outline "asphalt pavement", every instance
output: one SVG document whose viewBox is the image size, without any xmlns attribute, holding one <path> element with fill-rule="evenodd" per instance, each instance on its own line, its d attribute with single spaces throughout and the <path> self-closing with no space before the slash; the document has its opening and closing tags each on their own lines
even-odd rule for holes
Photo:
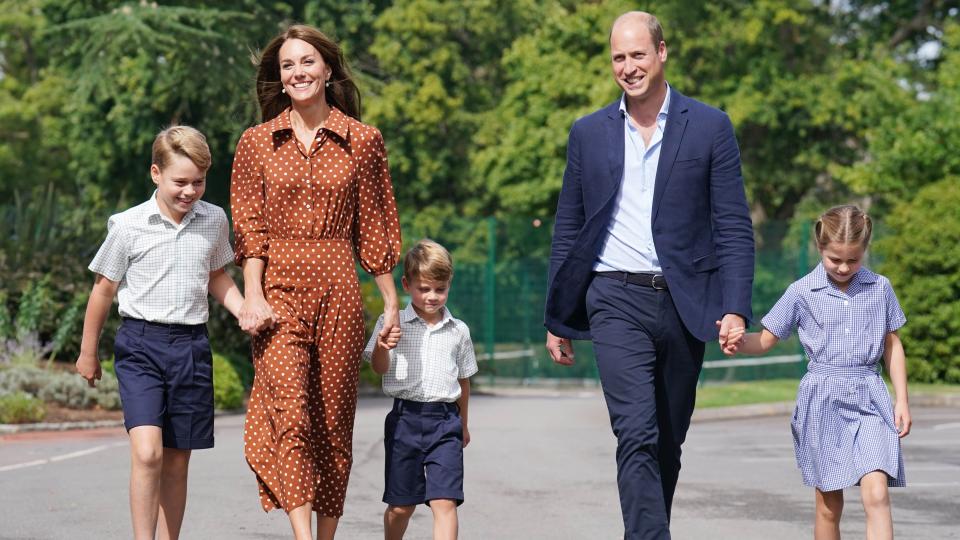
<svg viewBox="0 0 960 540">
<path fill-rule="evenodd" d="M 471 445 L 465 450 L 466 502 L 460 509 L 461 539 L 622 539 L 622 527 L 615 480 L 614 443 L 601 394 L 594 391 L 531 395 L 474 396 L 471 405 Z M 674 507 L 672 531 L 674 539 L 807 539 L 812 537 L 813 490 L 803 486 L 794 462 L 788 415 L 694 421 L 684 448 L 683 468 Z M 22 433 L 0 437 L 0 539 L 85 539 L 130 538 L 127 500 L 128 446 L 122 427 L 57 433 Z M 908 487 L 891 492 L 897 539 L 960 539 L 960 407 L 914 407 L 914 431 L 904 442 Z M 181 539 L 290 538 L 288 523 L 283 512 L 264 513 L 259 505 L 255 482 L 242 457 L 242 415 L 217 417 L 216 448 L 193 453 L 189 500 Z M 385 398 L 362 397 L 359 403 L 355 434 L 355 462 L 338 539 L 382 539 L 383 418 L 391 403 Z M 864 537 L 863 513 L 856 487 L 848 490 L 842 531 L 846 537 Z M 421 506 L 414 515 L 407 539 L 430 538 L 430 509 Z"/>
</svg>

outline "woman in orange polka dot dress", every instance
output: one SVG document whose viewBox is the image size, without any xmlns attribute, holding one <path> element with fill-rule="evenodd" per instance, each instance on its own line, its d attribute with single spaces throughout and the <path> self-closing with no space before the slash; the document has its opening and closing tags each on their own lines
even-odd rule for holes
<svg viewBox="0 0 960 540">
<path fill-rule="evenodd" d="M 359 121 L 359 95 L 336 44 L 312 27 L 295 25 L 273 40 L 261 55 L 256 88 L 264 122 L 245 131 L 238 144 L 232 172 L 231 201 L 236 237 L 236 259 L 243 268 L 246 297 L 241 313 L 241 326 L 253 334 L 254 382 L 245 423 L 245 457 L 257 477 L 263 509 L 282 508 L 288 513 L 296 538 L 311 538 L 311 511 L 318 512 L 318 538 L 333 538 L 343 506 L 352 460 L 352 440 L 360 358 L 364 343 L 364 319 L 354 256 L 375 279 L 385 302 L 385 316 L 391 324 L 379 337 L 388 348 L 399 339 L 399 318 L 396 289 L 390 272 L 398 262 L 401 247 L 400 228 L 381 133 Z"/>
</svg>

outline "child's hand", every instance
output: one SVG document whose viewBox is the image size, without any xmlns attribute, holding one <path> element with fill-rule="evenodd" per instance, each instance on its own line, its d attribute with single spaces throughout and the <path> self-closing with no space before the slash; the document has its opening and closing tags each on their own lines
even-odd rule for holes
<svg viewBox="0 0 960 540">
<path fill-rule="evenodd" d="M 401 336 L 401 330 L 398 326 L 390 329 L 386 332 L 386 336 L 382 331 L 377 340 L 381 342 L 381 346 L 386 350 L 391 350 L 396 347 Z"/>
<path fill-rule="evenodd" d="M 739 347 L 746 332 L 744 327 L 737 327 L 729 330 L 726 335 L 721 334 L 718 339 L 722 352 L 728 356 L 733 356 L 739 349 Z M 716 324 L 718 330 L 722 330 L 722 322 L 717 319 Z"/>
<path fill-rule="evenodd" d="M 264 318 L 260 320 L 255 330 L 255 334 L 260 332 L 264 330 L 272 328 L 276 323 L 277 319 L 271 308 L 269 314 L 265 314 Z"/>
<path fill-rule="evenodd" d="M 261 296 L 248 295 L 244 300 L 239 312 L 238 321 L 241 328 L 244 332 L 253 336 L 257 335 L 260 331 L 273 326 L 276 320 L 276 316 L 273 311 L 268 302 Z"/>
<path fill-rule="evenodd" d="M 912 422 L 908 403 L 898 401 L 894 407 L 894 415 L 895 425 L 898 430 L 899 437 L 902 438 L 908 435 L 912 426 Z"/>
<path fill-rule="evenodd" d="M 401 336 L 401 329 L 399 321 L 399 310 L 386 310 L 383 315 L 383 324 L 381 332 L 378 335 L 377 342 L 379 346 L 386 350 L 390 350 L 395 348 Z"/>
<path fill-rule="evenodd" d="M 470 433 L 468 428 L 466 424 L 465 423 L 462 427 L 463 437 L 463 446 L 464 448 L 469 444 L 470 440 Z"/>
<path fill-rule="evenodd" d="M 102 372 L 100 362 L 96 355 L 85 354 L 81 353 L 76 362 L 76 367 L 77 371 L 88 383 L 91 388 L 96 386 L 95 381 L 102 379 Z"/>
</svg>

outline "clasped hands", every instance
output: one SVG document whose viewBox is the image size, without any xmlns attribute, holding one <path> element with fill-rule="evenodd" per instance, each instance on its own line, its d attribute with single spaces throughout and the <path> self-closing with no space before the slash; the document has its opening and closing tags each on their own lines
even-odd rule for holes
<svg viewBox="0 0 960 540">
<path fill-rule="evenodd" d="M 378 333 L 377 340 L 377 344 L 382 348 L 386 350 L 390 350 L 395 348 L 399 342 L 401 335 L 401 330 L 399 322 L 399 310 L 386 308 L 383 315 L 383 323 L 382 330 Z"/>
<path fill-rule="evenodd" d="M 716 322 L 719 333 L 718 341 L 721 349 L 724 354 L 730 356 L 734 355 L 739 349 L 742 343 L 746 330 L 745 320 L 740 316 L 732 313 L 724 315 L 723 319 Z"/>
<path fill-rule="evenodd" d="M 258 295 L 248 294 L 244 299 L 238 315 L 238 323 L 242 331 L 252 336 L 256 336 L 261 332 L 273 327 L 277 321 L 277 317 L 272 308 L 262 295 Z"/>
</svg>

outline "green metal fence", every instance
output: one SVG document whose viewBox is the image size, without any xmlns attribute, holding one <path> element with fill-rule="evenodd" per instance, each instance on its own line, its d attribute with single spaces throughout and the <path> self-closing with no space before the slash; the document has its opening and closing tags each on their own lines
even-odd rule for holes
<svg viewBox="0 0 960 540">
<path fill-rule="evenodd" d="M 453 255 L 456 270 L 447 306 L 454 315 L 469 324 L 481 370 L 475 381 L 480 384 L 569 385 L 596 385 L 597 372 L 591 344 L 582 340 L 575 343 L 576 361 L 573 367 L 558 366 L 551 361 L 544 346 L 543 310 L 547 280 L 552 221 L 541 218 L 500 220 L 490 218 L 483 220 L 456 219 L 442 226 L 433 225 L 429 236 L 447 247 Z M 809 236 L 805 230 L 792 236 L 786 223 L 769 223 L 757 229 L 758 246 L 753 305 L 757 322 L 796 278 L 807 272 L 817 259 L 807 240 Z M 725 358 L 715 343 L 708 343 L 702 382 L 798 377 L 806 367 L 797 339 L 792 339 L 780 344 L 764 358 L 738 357 L 732 360 Z M 416 230 L 404 230 L 405 248 L 426 235 Z M 398 280 L 401 272 L 400 268 L 394 273 Z M 369 275 L 361 278 L 369 283 Z"/>
</svg>

